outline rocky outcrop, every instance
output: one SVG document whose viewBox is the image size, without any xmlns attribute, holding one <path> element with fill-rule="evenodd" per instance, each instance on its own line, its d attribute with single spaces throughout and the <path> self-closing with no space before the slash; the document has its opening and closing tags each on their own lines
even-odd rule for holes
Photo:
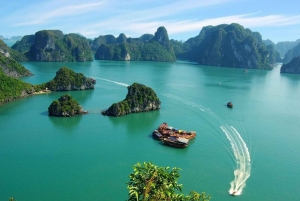
<svg viewBox="0 0 300 201">
<path fill-rule="evenodd" d="M 144 85 L 136 83 L 135 83 L 128 87 L 128 93 L 125 99 L 122 101 L 111 105 L 108 110 L 102 112 L 103 115 L 112 116 L 120 116 L 132 113 L 151 111 L 160 109 L 160 105 L 161 103 L 153 89 Z"/>
<path fill-rule="evenodd" d="M 84 111 L 82 107 L 78 104 L 79 103 L 70 96 L 69 94 L 61 96 L 58 100 L 53 101 L 49 107 L 48 108 L 48 112 L 49 116 L 66 117 L 70 117 L 79 114 L 87 114 L 87 111 Z"/>
<path fill-rule="evenodd" d="M 82 73 L 76 73 L 72 70 L 67 67 L 63 67 L 58 70 L 54 79 L 46 83 L 41 85 L 40 88 L 47 88 L 52 91 L 62 91 L 81 90 L 94 89 L 94 86 L 96 82 L 94 79 L 85 77 Z"/>
<path fill-rule="evenodd" d="M 253 32 L 249 29 L 246 29 L 242 26 L 238 24 L 231 24 L 229 25 L 223 24 L 216 26 L 211 26 L 203 27 L 199 35 L 188 40 L 180 46 L 180 43 L 176 43 L 176 54 L 177 58 L 185 59 L 195 61 L 202 65 L 219 66 L 241 68 L 273 69 L 269 62 L 269 52 L 267 47 L 262 41 L 261 35 L 257 32 Z"/>
<path fill-rule="evenodd" d="M 280 71 L 282 73 L 300 74 L 300 56 L 296 56 L 298 57 L 294 57 L 289 63 L 285 64 L 282 65 Z"/>
<path fill-rule="evenodd" d="M 26 56 L 28 60 L 33 61 L 47 61 L 51 62 L 74 61 L 78 61 L 82 62 L 87 61 L 93 61 L 92 52 L 88 40 L 84 37 L 77 34 L 68 34 L 64 35 L 60 30 L 43 30 L 35 33 L 34 37 L 33 35 L 24 36 L 22 40 L 16 43 L 12 48 L 21 52 Z"/>
</svg>

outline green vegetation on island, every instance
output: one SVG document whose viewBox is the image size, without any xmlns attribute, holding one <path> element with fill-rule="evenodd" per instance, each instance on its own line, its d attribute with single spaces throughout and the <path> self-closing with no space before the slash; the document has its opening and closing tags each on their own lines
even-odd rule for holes
<svg viewBox="0 0 300 201">
<path fill-rule="evenodd" d="M 186 42 L 182 43 L 178 41 L 171 40 L 176 51 L 175 53 L 177 58 L 195 61 L 202 65 L 221 66 L 226 67 L 247 68 L 268 69 L 272 69 L 268 59 L 269 52 L 267 47 L 262 41 L 261 35 L 257 32 L 253 32 L 249 29 L 246 29 L 241 25 L 233 23 L 229 25 L 225 24 L 214 26 L 209 26 L 203 27 L 199 35 L 193 38 L 188 39 Z"/>
<path fill-rule="evenodd" d="M 34 86 L 28 83 L 26 83 L 18 79 L 8 76 L 1 70 L 0 71 L 0 105 L 4 104 L 17 99 L 29 96 L 35 92 L 34 87 Z"/>
<path fill-rule="evenodd" d="M 73 116 L 77 114 L 83 114 L 88 112 L 83 111 L 83 109 L 76 100 L 74 100 L 69 94 L 61 96 L 58 100 L 53 101 L 49 107 L 48 108 L 48 112 L 49 116 L 56 116 L 69 117 Z"/>
<path fill-rule="evenodd" d="M 300 56 L 296 56 L 298 57 L 294 57 L 289 63 L 285 64 L 282 65 L 280 71 L 282 73 L 300 74 Z"/>
<path fill-rule="evenodd" d="M 32 76 L 30 75 L 34 75 L 31 72 L 19 63 L 17 61 L 10 57 L 6 57 L 5 54 L 0 53 L 0 70 L 2 70 L 2 72 L 11 77 Z"/>
<path fill-rule="evenodd" d="M 0 55 L 1 53 L 3 54 L 7 57 L 9 57 L 17 61 L 27 61 L 27 59 L 24 54 L 21 53 L 9 47 L 5 44 L 3 40 L 0 39 Z"/>
<path fill-rule="evenodd" d="M 137 83 L 133 83 L 132 85 L 128 87 L 128 93 L 126 97 L 123 101 L 116 103 L 112 104 L 108 109 L 108 110 L 102 112 L 103 115 L 112 116 L 120 116 L 132 113 L 142 112 L 161 109 L 160 108 L 160 103 L 161 103 L 153 89 L 144 85 Z"/>
<path fill-rule="evenodd" d="M 160 61 L 167 62 L 177 60 L 173 50 L 173 47 L 170 41 L 165 27 L 159 27 L 156 32 L 154 36 L 150 34 L 145 34 L 138 38 L 127 38 L 124 34 L 120 34 L 118 38 L 114 38 L 114 37 L 110 35 L 104 36 L 100 36 L 94 40 L 92 44 L 92 48 L 95 52 L 95 59 L 102 60 L 131 60 L 156 61 Z"/>
<path fill-rule="evenodd" d="M 129 191 L 129 201 L 156 201 L 161 200 L 184 201 L 208 201 L 212 198 L 210 196 L 203 192 L 200 194 L 192 190 L 189 195 L 185 195 L 181 193 L 182 188 L 182 184 L 178 184 L 178 180 L 180 176 L 179 172 L 179 168 L 160 167 L 156 166 L 150 162 L 145 164 L 145 162 L 142 164 L 138 163 L 133 166 L 133 172 L 129 176 L 130 180 L 127 187 Z"/>
<path fill-rule="evenodd" d="M 17 42 L 12 48 L 24 54 L 28 60 L 33 61 L 50 61 L 54 62 L 63 61 L 81 61 L 93 61 L 92 52 L 90 48 L 89 42 L 86 38 L 81 36 L 77 34 L 68 34 L 64 35 L 61 31 L 57 30 L 43 30 L 37 32 L 33 35 L 24 36 L 21 41 Z"/>
<path fill-rule="evenodd" d="M 47 88 L 52 91 L 62 91 L 79 90 L 94 89 L 94 84 L 97 82 L 94 79 L 85 77 L 82 73 L 77 73 L 67 67 L 62 67 L 56 72 L 56 76 L 50 81 L 46 83 L 40 85 L 36 85 L 37 91 Z"/>
</svg>

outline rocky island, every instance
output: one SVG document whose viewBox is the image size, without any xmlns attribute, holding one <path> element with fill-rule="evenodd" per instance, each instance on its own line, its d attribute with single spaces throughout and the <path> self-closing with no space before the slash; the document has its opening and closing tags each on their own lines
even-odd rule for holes
<svg viewBox="0 0 300 201">
<path fill-rule="evenodd" d="M 40 61 L 57 62 L 68 61 L 72 62 L 77 61 L 81 62 L 93 60 L 92 53 L 88 40 L 84 37 L 77 34 L 68 34 L 64 35 L 62 31 L 58 30 L 44 30 L 36 32 L 34 35 L 28 35 L 23 37 L 22 40 L 13 45 L 11 48 L 25 55 L 26 59 L 30 61 Z"/>
<path fill-rule="evenodd" d="M 285 64 L 282 65 L 280 71 L 282 73 L 300 74 L 300 56 L 296 56 L 298 57 L 294 57 L 289 63 Z"/>
<path fill-rule="evenodd" d="M 268 69 L 272 69 L 269 59 L 270 52 L 266 46 L 262 41 L 261 35 L 257 32 L 253 32 L 249 29 L 246 29 L 238 24 L 234 23 L 229 25 L 223 24 L 216 26 L 209 26 L 203 27 L 199 35 L 189 39 L 186 42 L 182 43 L 178 41 L 170 40 L 173 44 L 175 52 L 177 58 L 188 60 L 195 61 L 202 65 L 217 66 L 241 68 Z"/>
<path fill-rule="evenodd" d="M 112 116 L 120 116 L 132 113 L 143 112 L 160 109 L 160 105 L 161 103 L 159 99 L 153 89 L 144 85 L 137 83 L 133 83 L 132 85 L 128 87 L 128 93 L 126 97 L 123 101 L 116 103 L 112 104 L 108 109 L 108 110 L 102 112 L 103 115 Z"/>
<path fill-rule="evenodd" d="M 48 112 L 49 116 L 65 117 L 69 117 L 73 116 L 77 114 L 87 114 L 87 111 L 84 111 L 83 109 L 76 100 L 74 100 L 69 94 L 61 96 L 58 100 L 53 101 L 49 107 L 48 108 Z"/>
<path fill-rule="evenodd" d="M 94 84 L 97 82 L 94 79 L 85 77 L 82 73 L 76 73 L 72 70 L 67 67 L 62 67 L 56 72 L 56 76 L 50 81 L 46 83 L 37 86 L 40 90 L 45 89 L 47 88 L 48 90 L 55 91 L 64 91 L 77 90 L 81 90 L 94 89 Z"/>
</svg>

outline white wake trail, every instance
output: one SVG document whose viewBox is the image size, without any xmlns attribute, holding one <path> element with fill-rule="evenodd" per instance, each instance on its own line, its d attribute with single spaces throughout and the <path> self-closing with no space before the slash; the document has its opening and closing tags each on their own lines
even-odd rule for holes
<svg viewBox="0 0 300 201">
<path fill-rule="evenodd" d="M 201 105 L 191 102 L 185 100 L 179 97 L 167 93 L 161 95 L 181 102 L 192 107 L 197 108 L 211 117 L 219 124 L 221 129 L 225 134 L 230 143 L 235 158 L 236 164 L 236 168 L 234 171 L 234 180 L 230 184 L 229 193 L 233 195 L 241 195 L 242 191 L 246 184 L 246 180 L 250 177 L 251 167 L 251 163 L 250 154 L 247 146 L 240 134 L 233 126 L 229 126 L 222 121 L 212 110 Z"/>
<path fill-rule="evenodd" d="M 113 83 L 119 85 L 128 87 L 129 85 L 124 83 L 118 82 L 111 80 L 106 79 L 97 77 L 92 77 L 95 79 L 102 80 Z"/>
<path fill-rule="evenodd" d="M 243 140 L 241 136 L 235 128 L 231 126 L 225 125 L 220 126 L 220 127 L 223 131 L 227 137 L 230 142 L 236 160 L 236 164 L 237 166 L 234 172 L 234 179 L 230 184 L 231 186 L 228 193 L 236 195 L 241 195 L 242 191 L 246 184 L 246 180 L 250 177 L 251 167 L 251 163 L 250 154 L 245 142 Z"/>
</svg>

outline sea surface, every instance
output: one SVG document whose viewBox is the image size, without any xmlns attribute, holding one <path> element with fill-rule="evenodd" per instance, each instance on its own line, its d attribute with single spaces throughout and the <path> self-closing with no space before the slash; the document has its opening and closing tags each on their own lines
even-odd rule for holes
<svg viewBox="0 0 300 201">
<path fill-rule="evenodd" d="M 33 72 L 34 76 L 21 78 L 25 81 L 34 84 L 46 82 L 53 78 L 60 67 L 65 66 L 98 80 L 94 90 L 63 92 L 56 92 L 33 96 L 15 101 L 0 107 L 0 201 L 6 201 L 13 196 L 17 201 L 90 200 L 126 200 L 128 196 L 127 184 L 134 163 L 151 162 L 158 166 L 181 167 L 179 183 L 183 184 L 183 193 L 187 194 L 192 190 L 206 193 L 212 196 L 212 201 L 247 201 L 260 200 L 264 201 L 299 200 L 300 194 L 300 128 L 300 112 L 299 108 L 300 92 L 300 75 L 280 74 L 280 64 L 271 71 L 259 70 L 250 70 L 245 73 L 243 69 L 219 67 L 203 66 L 184 61 L 178 61 L 173 63 L 120 61 L 93 61 L 83 63 L 23 62 L 24 66 Z M 127 93 L 127 86 L 137 82 L 153 88 L 161 101 L 161 110 L 119 117 L 102 116 L 100 112 L 116 102 L 123 100 Z M 150 133 L 165 121 L 171 126 L 182 129 L 197 131 L 197 137 L 184 149 L 169 147 L 152 138 Z M 90 114 L 69 118 L 49 117 L 47 111 L 50 104 L 64 94 L 71 94 Z M 234 105 L 232 109 L 225 107 L 230 100 Z M 229 195 L 235 190 L 238 196 Z"/>
</svg>

